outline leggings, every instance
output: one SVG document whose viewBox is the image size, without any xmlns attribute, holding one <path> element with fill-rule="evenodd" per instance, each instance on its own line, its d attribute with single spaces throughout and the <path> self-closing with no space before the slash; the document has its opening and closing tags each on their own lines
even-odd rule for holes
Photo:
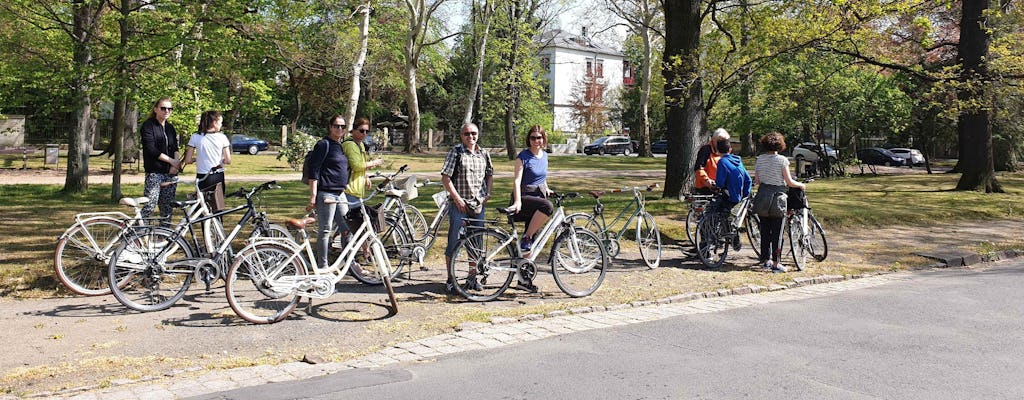
<svg viewBox="0 0 1024 400">
<path fill-rule="evenodd" d="M 781 255 L 781 232 L 783 221 L 783 217 L 759 217 L 759 226 L 761 237 L 760 249 L 761 261 L 762 263 L 770 259 L 777 264 Z"/>
</svg>

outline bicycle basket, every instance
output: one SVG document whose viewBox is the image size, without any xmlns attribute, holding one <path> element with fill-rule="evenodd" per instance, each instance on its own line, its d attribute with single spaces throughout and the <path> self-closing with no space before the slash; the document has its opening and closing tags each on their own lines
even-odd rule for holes
<svg viewBox="0 0 1024 400">
<path fill-rule="evenodd" d="M 408 176 L 408 177 L 397 180 L 395 184 L 396 189 L 403 190 L 404 193 L 401 198 L 405 201 L 409 201 L 418 197 L 418 191 L 416 185 L 416 176 Z"/>
<path fill-rule="evenodd" d="M 442 191 L 435 193 L 432 197 L 434 201 L 438 208 L 441 208 L 442 204 L 444 204 L 448 199 L 448 195 L 447 191 L 443 190 Z"/>
</svg>

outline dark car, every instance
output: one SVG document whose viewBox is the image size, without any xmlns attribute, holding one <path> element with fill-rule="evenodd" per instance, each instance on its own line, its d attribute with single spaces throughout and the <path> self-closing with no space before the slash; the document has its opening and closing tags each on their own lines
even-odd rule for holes
<svg viewBox="0 0 1024 400">
<path fill-rule="evenodd" d="M 905 165 L 904 160 L 888 150 L 882 148 L 872 147 L 859 149 L 857 152 L 857 157 L 862 163 L 872 165 L 899 166 Z"/>
<path fill-rule="evenodd" d="M 654 154 L 667 154 L 667 140 L 659 140 L 651 143 L 651 152 Z"/>
<path fill-rule="evenodd" d="M 608 136 L 599 138 L 592 143 L 584 147 L 584 153 L 588 155 L 593 154 L 597 154 L 601 155 L 606 154 L 618 154 L 631 155 L 633 151 L 632 147 L 632 143 L 628 137 L 622 136 Z"/>
<path fill-rule="evenodd" d="M 238 134 L 234 134 L 231 138 L 233 152 L 244 153 L 255 155 L 260 151 L 264 151 L 268 149 L 268 142 L 260 139 Z"/>
</svg>

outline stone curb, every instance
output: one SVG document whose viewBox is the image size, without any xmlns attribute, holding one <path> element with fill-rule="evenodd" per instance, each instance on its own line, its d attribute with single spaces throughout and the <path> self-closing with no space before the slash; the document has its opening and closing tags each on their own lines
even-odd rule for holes
<svg viewBox="0 0 1024 400">
<path fill-rule="evenodd" d="M 318 363 L 316 359 L 276 365 L 264 365 L 212 371 L 194 378 L 195 384 L 139 385 L 201 371 L 199 367 L 172 371 L 160 376 L 148 376 L 133 380 L 127 379 L 111 381 L 103 393 L 96 392 L 101 386 L 93 385 L 25 396 L 1 395 L 0 400 L 31 399 L 59 399 L 90 400 L 122 398 L 174 399 L 263 384 L 312 378 L 355 368 L 375 368 L 408 361 L 420 361 L 447 354 L 469 350 L 497 347 L 555 335 L 548 329 L 513 329 L 512 324 L 529 324 L 553 318 L 572 320 L 559 334 L 613 325 L 585 318 L 587 314 L 602 311 L 617 311 L 692 302 L 700 300 L 760 293 L 783 292 L 793 289 L 892 274 L 891 270 L 849 275 L 823 275 L 812 277 L 797 277 L 783 285 L 773 284 L 767 287 L 747 283 L 736 288 L 679 294 L 655 300 L 633 302 L 607 306 L 576 307 L 566 310 L 556 310 L 543 314 L 526 314 L 516 318 L 499 316 L 492 317 L 489 322 L 463 322 L 456 326 L 452 333 L 438 335 L 411 342 L 400 343 L 345 362 Z M 973 254 L 949 258 L 921 269 L 957 267 L 1010 259 L 1024 256 L 1024 250 L 1007 250 L 982 254 Z M 640 315 L 634 322 L 656 319 Z M 703 312 L 718 311 L 713 307 L 705 309 L 694 305 Z M 131 385 L 138 385 L 117 392 L 108 392 Z M 917 254 L 929 258 L 934 257 Z"/>
</svg>

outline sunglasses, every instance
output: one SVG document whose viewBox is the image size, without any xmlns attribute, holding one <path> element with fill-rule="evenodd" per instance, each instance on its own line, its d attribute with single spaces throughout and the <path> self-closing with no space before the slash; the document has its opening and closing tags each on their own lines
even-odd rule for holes
<svg viewBox="0 0 1024 400">
<path fill-rule="evenodd" d="M 347 125 L 343 124 L 332 124 L 331 127 L 338 129 L 342 129 L 346 128 Z"/>
<path fill-rule="evenodd" d="M 160 106 L 159 109 L 166 112 L 171 112 L 173 109 L 173 107 L 164 107 Z"/>
<path fill-rule="evenodd" d="M 543 136 L 530 136 L 529 138 L 532 140 L 543 140 Z"/>
<path fill-rule="evenodd" d="M 359 131 L 357 132 L 363 133 L 367 133 L 370 131 L 366 129 L 360 129 L 356 131 Z"/>
<path fill-rule="evenodd" d="M 477 135 L 480 133 L 476 131 L 470 131 L 468 132 L 462 132 L 462 135 L 465 136 Z"/>
</svg>

